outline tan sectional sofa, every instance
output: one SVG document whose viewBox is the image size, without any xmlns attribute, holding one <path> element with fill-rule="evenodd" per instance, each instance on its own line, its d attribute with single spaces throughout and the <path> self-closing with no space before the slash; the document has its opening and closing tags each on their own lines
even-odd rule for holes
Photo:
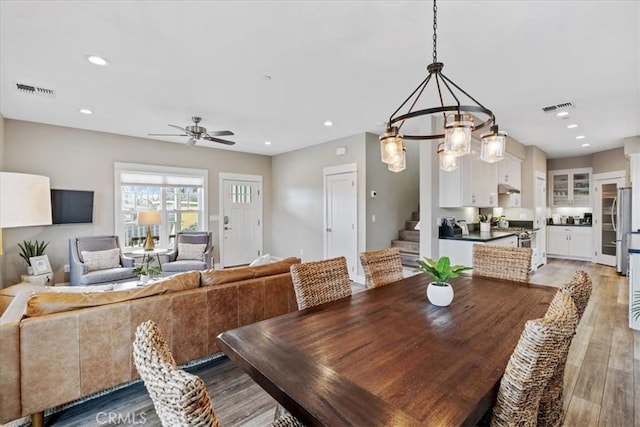
<svg viewBox="0 0 640 427">
<path fill-rule="evenodd" d="M 289 258 L 272 264 L 238 269 L 181 273 L 146 287 L 123 290 L 84 292 L 60 292 L 55 288 L 45 288 L 24 283 L 0 290 L 0 424 L 35 413 L 40 418 L 43 411 L 139 378 L 131 354 L 135 328 L 149 318 L 158 324 L 166 338 L 177 363 L 181 364 L 219 352 L 216 342 L 217 335 L 227 330 L 297 310 L 289 267 L 301 259 Z"/>
</svg>

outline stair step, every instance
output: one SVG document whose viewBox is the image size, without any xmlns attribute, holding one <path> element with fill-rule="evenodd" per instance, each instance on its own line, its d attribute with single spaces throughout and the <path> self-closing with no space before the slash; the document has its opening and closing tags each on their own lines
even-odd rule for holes
<svg viewBox="0 0 640 427">
<path fill-rule="evenodd" d="M 420 231 L 418 230 L 400 230 L 399 233 L 400 240 L 414 242 L 419 242 L 420 240 Z"/>
<path fill-rule="evenodd" d="M 400 252 L 401 261 L 403 266 L 412 267 L 417 267 L 418 265 L 416 261 L 416 260 L 420 258 L 418 254 L 413 254 Z"/>
<path fill-rule="evenodd" d="M 414 230 L 419 221 L 409 220 L 410 221 L 405 221 L 405 229 L 408 230 Z"/>
<path fill-rule="evenodd" d="M 415 221 L 419 221 L 420 219 L 420 213 L 419 211 L 417 212 L 412 212 L 412 220 Z"/>
<path fill-rule="evenodd" d="M 392 240 L 392 247 L 399 247 L 401 252 L 419 254 L 420 250 L 420 246 L 419 242 L 406 241 L 402 240 Z"/>
</svg>

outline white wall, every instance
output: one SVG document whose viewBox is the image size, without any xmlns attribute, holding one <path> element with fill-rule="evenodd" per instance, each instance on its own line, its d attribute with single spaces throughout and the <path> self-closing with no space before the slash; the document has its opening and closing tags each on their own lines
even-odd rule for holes
<svg viewBox="0 0 640 427">
<path fill-rule="evenodd" d="M 0 114 L 0 171 L 4 171 L 4 143 L 5 125 L 5 121 L 4 117 Z M 0 229 L 0 288 L 3 288 L 5 267 L 4 266 L 6 257 L 2 255 L 4 246 L 3 245 L 3 231 L 4 230 Z"/>
<path fill-rule="evenodd" d="M 18 256 L 17 242 L 25 240 L 45 240 L 50 242 L 47 253 L 55 273 L 56 282 L 66 281 L 63 266 L 68 263 L 68 241 L 70 237 L 114 233 L 114 162 L 127 162 L 204 169 L 209 171 L 208 193 L 209 199 L 209 215 L 218 214 L 218 172 L 227 172 L 263 175 L 264 251 L 271 251 L 271 157 L 196 146 L 189 147 L 179 144 L 14 120 L 5 120 L 4 171 L 32 173 L 50 177 L 52 188 L 87 190 L 94 190 L 94 222 L 90 224 L 74 224 L 10 229 L 4 230 L 5 266 L 3 285 L 7 286 L 16 282 L 27 267 Z M 214 258 L 218 261 L 218 223 L 210 222 L 209 229 L 214 235 Z"/>
<path fill-rule="evenodd" d="M 271 254 L 277 256 L 300 256 L 305 262 L 324 259 L 323 230 L 323 168 L 353 163 L 357 163 L 358 209 L 358 252 L 364 251 L 366 246 L 366 136 L 364 133 L 278 155 L 272 158 L 272 176 L 273 182 L 272 191 L 273 217 L 271 242 L 273 242 Z M 337 155 L 335 150 L 340 147 L 346 148 L 345 155 Z"/>
</svg>

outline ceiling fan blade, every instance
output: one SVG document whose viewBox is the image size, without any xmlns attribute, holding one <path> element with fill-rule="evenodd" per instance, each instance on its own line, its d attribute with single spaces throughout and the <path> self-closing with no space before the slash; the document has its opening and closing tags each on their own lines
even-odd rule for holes
<svg viewBox="0 0 640 427">
<path fill-rule="evenodd" d="M 231 131 L 227 130 L 223 130 L 221 131 L 210 131 L 206 133 L 210 136 L 230 136 L 235 134 Z"/>
<path fill-rule="evenodd" d="M 169 124 L 168 126 L 179 129 L 180 130 L 184 132 L 185 132 L 189 133 L 188 132 L 185 128 L 175 125 Z"/>
<path fill-rule="evenodd" d="M 153 136 L 188 136 L 190 135 L 184 134 L 148 134 L 146 135 Z"/>
<path fill-rule="evenodd" d="M 235 142 L 230 141 L 214 137 L 210 136 L 205 136 L 204 139 L 207 140 L 220 143 L 227 145 L 235 145 Z"/>
</svg>

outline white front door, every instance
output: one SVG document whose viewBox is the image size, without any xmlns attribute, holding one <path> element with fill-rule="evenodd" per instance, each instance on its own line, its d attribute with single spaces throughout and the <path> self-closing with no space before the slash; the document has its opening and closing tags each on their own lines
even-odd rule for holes
<svg viewBox="0 0 640 427">
<path fill-rule="evenodd" d="M 223 215 L 221 219 L 221 260 L 224 267 L 248 264 L 262 254 L 262 217 L 261 180 L 244 180 L 222 179 L 222 207 Z"/>
<path fill-rule="evenodd" d="M 326 259 L 342 256 L 346 258 L 351 280 L 356 279 L 358 261 L 357 250 L 357 199 L 356 172 L 325 174 L 325 204 L 326 210 L 325 219 L 325 255 Z"/>
</svg>

